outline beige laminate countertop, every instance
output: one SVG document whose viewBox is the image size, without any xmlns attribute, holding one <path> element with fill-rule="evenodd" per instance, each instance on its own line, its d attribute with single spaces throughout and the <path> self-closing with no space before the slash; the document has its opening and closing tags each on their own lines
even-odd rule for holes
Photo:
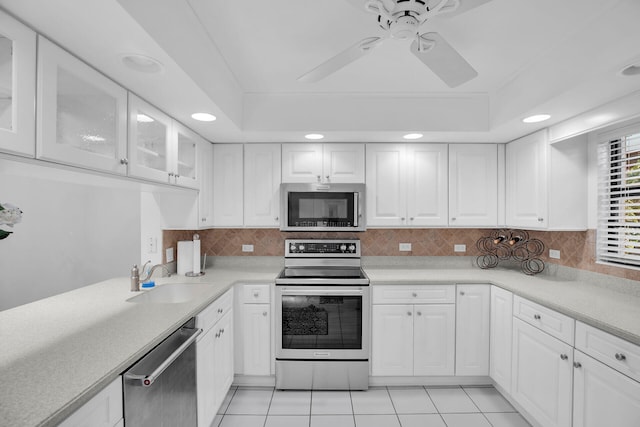
<svg viewBox="0 0 640 427">
<path fill-rule="evenodd" d="M 17 427 L 54 426 L 63 420 L 165 338 L 227 290 L 236 282 L 272 282 L 280 269 L 273 268 L 209 269 L 204 276 L 193 278 L 176 276 L 155 280 L 158 285 L 166 283 L 204 283 L 210 286 L 200 299 L 178 304 L 137 304 L 125 301 L 133 296 L 128 277 L 112 279 L 11 309 L 0 312 L 0 426 Z"/>
<path fill-rule="evenodd" d="M 178 304 L 136 304 L 125 301 L 131 297 L 129 278 L 124 277 L 105 281 L 8 310 L 0 312 L 0 426 L 27 427 L 56 425 L 87 401 L 156 345 L 236 283 L 263 282 L 272 283 L 281 266 L 254 268 L 209 268 L 206 275 L 195 279 L 178 276 L 156 280 L 158 284 L 185 282 L 206 284 L 210 287 L 200 299 Z M 373 285 L 393 284 L 468 283 L 491 283 L 640 345 L 640 297 L 616 292 L 586 282 L 527 276 L 519 272 L 503 270 L 365 267 Z"/>
</svg>

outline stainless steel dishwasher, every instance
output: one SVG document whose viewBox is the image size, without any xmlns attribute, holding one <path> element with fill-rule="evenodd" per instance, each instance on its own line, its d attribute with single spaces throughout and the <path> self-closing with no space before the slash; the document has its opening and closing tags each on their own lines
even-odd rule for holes
<svg viewBox="0 0 640 427">
<path fill-rule="evenodd" d="M 195 329 L 195 321 L 193 318 L 143 357 L 124 374 L 124 418 L 126 427 L 172 427 L 176 426 L 187 427 L 197 427 L 196 372 L 195 341 L 202 329 Z"/>
</svg>

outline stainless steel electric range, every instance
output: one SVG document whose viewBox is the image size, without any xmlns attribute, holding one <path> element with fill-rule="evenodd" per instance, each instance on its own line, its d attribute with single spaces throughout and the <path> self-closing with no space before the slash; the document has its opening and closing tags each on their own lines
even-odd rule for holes
<svg viewBox="0 0 640 427">
<path fill-rule="evenodd" d="M 368 389 L 370 333 L 370 302 L 369 279 L 361 268 L 360 241 L 348 239 L 335 240 L 287 239 L 285 243 L 285 267 L 276 279 L 276 389 L 298 389 L 361 390 Z"/>
</svg>

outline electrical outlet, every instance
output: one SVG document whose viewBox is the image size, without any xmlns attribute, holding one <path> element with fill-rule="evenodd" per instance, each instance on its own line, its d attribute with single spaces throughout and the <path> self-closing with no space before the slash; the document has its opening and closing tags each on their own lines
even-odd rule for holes
<svg viewBox="0 0 640 427">
<path fill-rule="evenodd" d="M 157 253 L 157 238 L 155 237 L 150 237 L 148 238 L 147 247 L 147 253 Z"/>
<path fill-rule="evenodd" d="M 399 246 L 399 251 L 411 251 L 412 249 L 412 244 L 410 243 L 400 243 Z"/>
<path fill-rule="evenodd" d="M 556 259 L 560 259 L 560 250 L 549 249 L 549 258 Z"/>
<path fill-rule="evenodd" d="M 166 249 L 165 254 L 166 262 L 173 262 L 174 260 L 174 251 L 173 247 Z"/>
<path fill-rule="evenodd" d="M 464 244 L 455 244 L 454 247 L 454 252 L 466 252 L 466 245 Z"/>
<path fill-rule="evenodd" d="M 248 244 L 243 244 L 242 247 L 242 252 L 254 252 L 254 245 Z"/>
</svg>

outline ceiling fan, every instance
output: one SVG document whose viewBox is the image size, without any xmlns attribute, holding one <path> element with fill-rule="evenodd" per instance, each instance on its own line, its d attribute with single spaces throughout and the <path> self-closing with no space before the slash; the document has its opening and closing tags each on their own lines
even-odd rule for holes
<svg viewBox="0 0 640 427">
<path fill-rule="evenodd" d="M 456 87 L 476 77 L 478 72 L 437 32 L 420 33 L 420 27 L 428 20 L 438 15 L 455 16 L 491 0 L 347 0 L 355 6 L 377 15 L 378 25 L 388 33 L 383 37 L 367 37 L 298 78 L 301 82 L 317 82 L 370 52 L 387 38 L 404 39 L 413 39 L 409 50 L 433 72 L 450 87 Z"/>
</svg>

